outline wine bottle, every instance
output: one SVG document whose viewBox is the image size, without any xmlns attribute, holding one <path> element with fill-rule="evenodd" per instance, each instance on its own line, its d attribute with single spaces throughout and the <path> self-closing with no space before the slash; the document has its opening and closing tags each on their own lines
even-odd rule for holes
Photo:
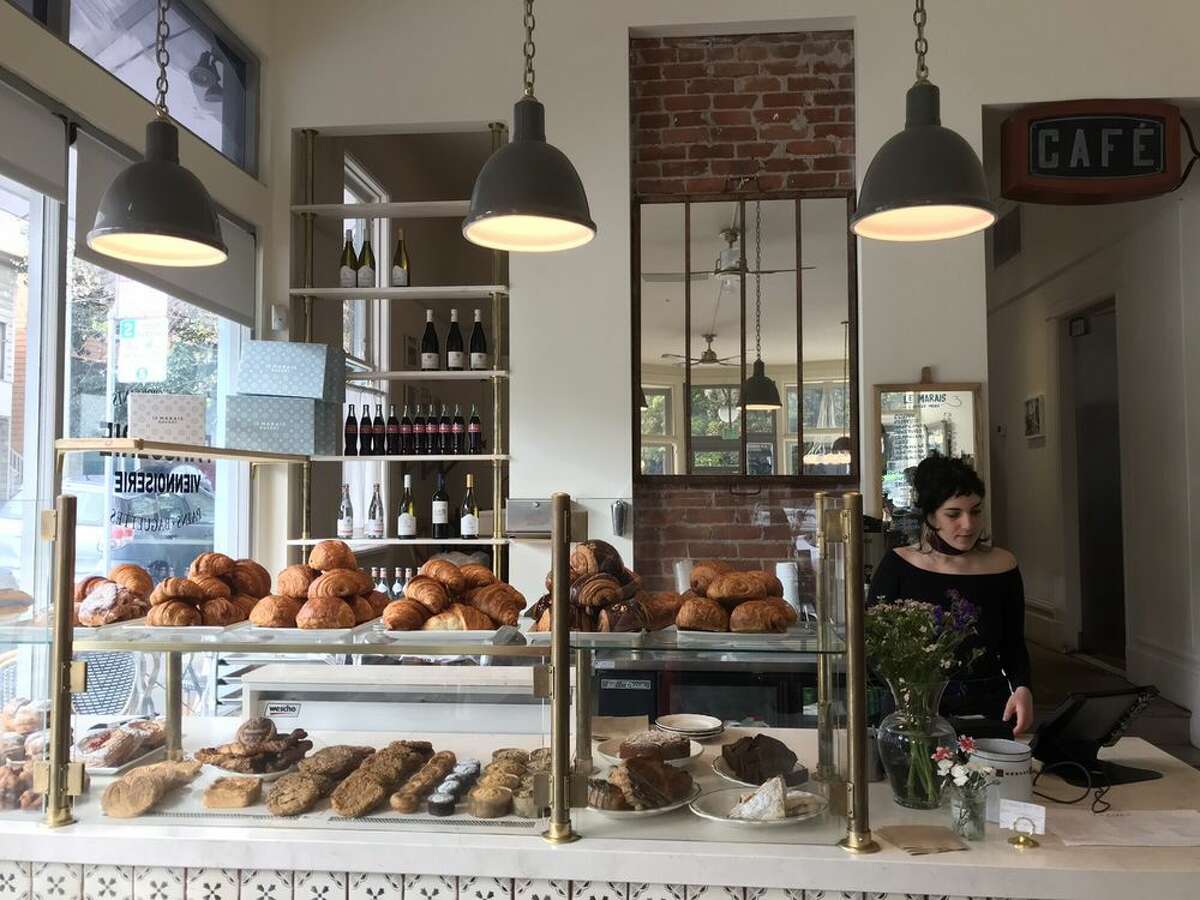
<svg viewBox="0 0 1200 900">
<path fill-rule="evenodd" d="M 348 414 L 344 424 L 344 456 L 354 456 L 358 455 L 358 426 L 353 402 L 348 405 Z"/>
<path fill-rule="evenodd" d="M 341 539 L 352 539 L 354 529 L 354 514 L 348 484 L 342 484 L 341 495 L 336 530 L 336 536 Z"/>
<path fill-rule="evenodd" d="M 407 473 L 404 477 L 404 491 L 400 503 L 397 528 L 397 538 L 416 538 L 417 528 L 416 507 L 412 492 L 412 475 Z"/>
<path fill-rule="evenodd" d="M 433 320 L 433 309 L 426 309 L 426 324 L 421 343 L 421 358 L 420 367 L 422 371 L 435 371 L 441 368 L 440 346 Z"/>
<path fill-rule="evenodd" d="M 479 532 L 479 511 L 474 492 L 474 478 L 473 474 L 466 474 L 466 491 L 460 513 L 460 523 L 459 530 L 461 538 L 478 538 Z"/>
<path fill-rule="evenodd" d="M 467 454 L 481 454 L 483 451 L 482 440 L 482 427 L 480 418 L 474 405 L 472 405 L 470 417 L 467 424 L 466 447 Z"/>
<path fill-rule="evenodd" d="M 364 531 L 365 537 L 373 539 L 380 539 L 384 537 L 384 520 L 385 516 L 384 505 L 381 495 L 380 486 L 377 482 L 373 489 L 373 493 L 369 507 Z"/>
<path fill-rule="evenodd" d="M 400 599 L 403 595 L 404 589 L 407 582 L 401 578 L 401 567 L 395 567 L 393 571 L 393 582 L 391 586 L 391 594 L 394 599 Z"/>
<path fill-rule="evenodd" d="M 376 261 L 370 239 L 369 228 L 365 233 L 362 248 L 359 256 L 356 277 L 357 287 L 372 288 L 376 287 Z"/>
<path fill-rule="evenodd" d="M 419 406 L 416 408 L 416 414 L 413 420 L 413 453 L 419 455 L 424 455 L 428 453 L 427 428 L 427 424 Z"/>
<path fill-rule="evenodd" d="M 385 450 L 386 454 L 390 456 L 401 454 L 401 425 L 395 414 L 395 405 L 394 403 L 389 406 L 389 414 L 386 425 L 386 435 Z"/>
<path fill-rule="evenodd" d="M 452 448 L 451 452 L 455 454 L 461 454 L 465 453 L 465 449 L 466 437 L 465 433 L 466 427 L 459 405 L 456 404 L 451 424 L 451 440 Z"/>
<path fill-rule="evenodd" d="M 447 455 L 453 454 L 452 422 L 446 404 L 443 404 L 441 415 L 438 425 L 438 429 L 440 442 L 440 453 Z"/>
<path fill-rule="evenodd" d="M 369 409 L 369 404 L 364 403 L 362 406 L 362 414 L 359 423 L 359 455 L 366 456 L 373 455 L 373 425 Z"/>
<path fill-rule="evenodd" d="M 392 287 L 406 287 L 410 285 L 410 278 L 409 261 L 403 229 L 399 229 L 396 247 L 392 257 L 391 276 L 390 283 Z"/>
<path fill-rule="evenodd" d="M 460 371 L 464 369 L 464 344 L 462 335 L 458 322 L 458 309 L 451 309 L 451 322 L 446 340 L 446 364 L 447 370 Z"/>
<path fill-rule="evenodd" d="M 437 478 L 437 486 L 432 498 L 431 513 L 432 537 L 436 539 L 447 539 L 451 537 L 451 527 L 449 523 L 449 499 L 445 489 L 445 473 L 439 472 Z"/>
<path fill-rule="evenodd" d="M 341 257 L 339 273 L 339 285 L 343 288 L 355 287 L 357 285 L 358 257 L 354 250 L 352 229 L 345 229 L 345 242 Z"/>
<path fill-rule="evenodd" d="M 486 370 L 490 368 L 490 362 L 487 344 L 481 321 L 481 311 L 477 309 L 474 312 L 474 323 L 469 343 L 470 363 L 470 370 Z"/>
<path fill-rule="evenodd" d="M 375 415 L 372 426 L 373 434 L 373 455 L 383 456 L 386 451 L 386 446 L 387 434 L 385 421 L 382 414 L 382 403 L 377 403 Z"/>
<path fill-rule="evenodd" d="M 414 437 L 414 424 L 409 415 L 407 403 L 403 410 L 402 418 L 399 423 L 399 453 L 403 455 L 411 455 L 416 453 Z"/>
</svg>

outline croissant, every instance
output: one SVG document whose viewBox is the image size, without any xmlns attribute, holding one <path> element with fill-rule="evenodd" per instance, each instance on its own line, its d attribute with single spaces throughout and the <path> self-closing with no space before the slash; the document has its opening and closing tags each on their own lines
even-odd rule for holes
<svg viewBox="0 0 1200 900">
<path fill-rule="evenodd" d="M 690 598 L 683 603 L 676 618 L 676 626 L 682 630 L 714 632 L 725 632 L 729 630 L 729 616 L 721 605 L 713 600 L 705 598 Z"/>
<path fill-rule="evenodd" d="M 795 608 L 789 603 L 781 597 L 768 597 L 766 602 L 776 605 L 784 615 L 789 625 L 796 623 L 798 620 L 798 614 Z"/>
<path fill-rule="evenodd" d="M 395 631 L 409 631 L 420 630 L 429 616 L 429 611 L 421 604 L 413 600 L 401 599 L 390 603 L 385 607 L 382 613 L 383 622 L 387 629 Z"/>
<path fill-rule="evenodd" d="M 231 597 L 231 601 L 237 610 L 238 615 L 237 621 L 246 621 L 259 601 L 253 596 L 246 594 L 236 594 Z"/>
<path fill-rule="evenodd" d="M 433 614 L 442 613 L 450 604 L 450 598 L 448 590 L 443 583 L 428 576 L 417 575 L 406 584 L 404 592 L 406 598 L 417 601 L 426 607 Z"/>
<path fill-rule="evenodd" d="M 471 606 L 485 613 L 499 624 L 515 626 L 525 605 L 525 597 L 508 584 L 496 583 L 470 591 L 468 601 Z"/>
<path fill-rule="evenodd" d="M 308 594 L 309 599 L 326 598 L 334 597 L 348 599 L 360 594 L 362 590 L 362 585 L 357 570 L 333 569 L 325 572 L 312 582 L 309 587 Z"/>
<path fill-rule="evenodd" d="M 276 580 L 275 595 L 300 598 L 307 597 L 309 588 L 312 583 L 320 574 L 316 569 L 304 564 L 295 564 L 287 567 L 280 572 Z"/>
<path fill-rule="evenodd" d="M 326 629 L 351 628 L 356 624 L 354 614 L 350 606 L 343 600 L 338 597 L 320 597 L 310 599 L 304 603 L 296 617 L 297 627 L 304 629 Z"/>
<path fill-rule="evenodd" d="M 138 565 L 125 563 L 115 566 L 109 573 L 109 579 L 119 584 L 142 599 L 147 599 L 153 588 L 153 580 L 147 571 Z"/>
<path fill-rule="evenodd" d="M 259 600 L 248 617 L 251 624 L 260 627 L 296 627 L 296 617 L 302 605 L 302 601 L 296 598 L 274 595 L 269 595 Z"/>
<path fill-rule="evenodd" d="M 366 597 L 359 596 L 351 599 L 350 602 L 351 609 L 354 615 L 356 625 L 375 619 L 378 615 L 370 602 Z"/>
<path fill-rule="evenodd" d="M 345 542 L 338 540 L 327 540 L 316 544 L 310 552 L 308 560 L 308 565 L 313 568 L 322 571 L 333 569 L 358 569 L 358 564 L 354 554 Z"/>
<path fill-rule="evenodd" d="M 242 594 L 259 599 L 270 593 L 271 581 L 269 573 L 262 565 L 251 559 L 240 559 L 235 562 L 234 567 L 226 577 L 229 582 L 234 594 Z"/>
<path fill-rule="evenodd" d="M 765 596 L 762 579 L 749 572 L 730 572 L 719 576 L 708 587 L 707 595 L 709 599 L 720 601 L 726 608 L 731 608 L 741 602 Z"/>
<path fill-rule="evenodd" d="M 694 563 L 691 574 L 690 587 L 698 596 L 705 596 L 711 583 L 721 575 L 733 571 L 733 567 L 726 562 L 714 560 L 702 560 Z"/>
<path fill-rule="evenodd" d="M 571 602 L 577 605 L 590 608 L 599 609 L 609 605 L 621 599 L 622 589 L 620 584 L 615 576 L 604 573 L 596 573 L 582 578 L 574 583 L 571 588 Z"/>
<path fill-rule="evenodd" d="M 226 626 L 239 621 L 239 615 L 237 607 L 226 597 L 214 597 L 201 602 L 198 606 L 203 626 Z"/>
<path fill-rule="evenodd" d="M 628 569 L 623 569 L 622 575 L 618 576 L 618 580 L 621 585 L 621 594 L 620 599 L 625 600 L 633 598 L 642 587 L 642 579 L 638 574 Z"/>
<path fill-rule="evenodd" d="M 419 568 L 418 574 L 430 577 L 442 583 L 448 590 L 451 596 L 459 596 L 465 591 L 467 586 L 465 578 L 457 565 L 446 560 L 435 558 L 427 561 Z"/>
<path fill-rule="evenodd" d="M 148 600 L 152 606 L 159 605 L 171 600 L 181 600 L 195 604 L 206 598 L 201 587 L 193 581 L 183 578 L 171 577 L 164 580 L 157 585 Z"/>
<path fill-rule="evenodd" d="M 588 575 L 603 572 L 619 577 L 624 570 L 624 564 L 618 551 L 609 543 L 599 540 L 588 540 L 577 545 L 570 557 L 570 567 L 583 575 Z"/>
<path fill-rule="evenodd" d="M 373 610 L 376 616 L 380 616 L 387 605 L 391 602 L 389 597 L 385 594 L 378 591 L 373 590 L 366 597 L 367 602 L 371 604 Z"/>
<path fill-rule="evenodd" d="M 469 563 L 459 567 L 459 571 L 466 583 L 466 589 L 482 587 L 495 583 L 499 580 L 489 567 L 478 563 Z"/>
<path fill-rule="evenodd" d="M 771 573 L 761 570 L 752 570 L 741 574 L 748 576 L 756 585 L 755 597 L 782 597 L 782 585 L 778 578 Z"/>
<path fill-rule="evenodd" d="M 147 626 L 193 626 L 200 625 L 202 620 L 200 611 L 194 606 L 186 602 L 175 600 L 169 600 L 152 607 L 146 617 Z"/>
<path fill-rule="evenodd" d="M 200 575 L 211 575 L 219 577 L 230 574 L 236 562 L 226 554 L 211 552 L 209 553 L 202 553 L 193 560 L 188 571 L 188 577 Z"/>
<path fill-rule="evenodd" d="M 579 632 L 595 632 L 597 628 L 590 612 L 584 608 L 572 606 L 570 610 L 570 631 Z M 550 632 L 552 628 L 552 610 L 548 608 L 540 617 L 534 627 L 529 630 L 533 632 Z"/>
<path fill-rule="evenodd" d="M 639 601 L 646 616 L 646 628 L 650 631 L 660 630 L 674 624 L 679 611 L 684 602 L 684 598 L 680 595 L 673 592 L 641 592 L 634 598 Z"/>
<path fill-rule="evenodd" d="M 551 606 L 552 602 L 552 596 L 547 593 L 541 597 L 525 610 L 524 616 L 531 619 L 536 623 Z"/>
<path fill-rule="evenodd" d="M 576 581 L 585 576 L 586 573 L 580 572 L 572 567 L 568 567 L 568 587 Z M 544 584 L 547 592 L 553 591 L 553 570 L 547 573 Z"/>
<path fill-rule="evenodd" d="M 784 633 L 787 629 L 787 617 L 777 605 L 767 600 L 750 600 L 739 605 L 730 616 L 730 629 L 735 632 L 744 633 Z"/>
<path fill-rule="evenodd" d="M 423 626 L 424 630 L 443 630 L 464 631 L 491 630 L 495 629 L 495 624 L 486 614 L 479 610 L 461 603 L 454 603 L 444 612 L 433 616 L 425 622 Z"/>
<path fill-rule="evenodd" d="M 223 580 L 215 576 L 207 575 L 196 575 L 191 580 L 201 589 L 206 599 L 223 598 L 227 599 L 232 596 L 231 588 Z"/>
</svg>

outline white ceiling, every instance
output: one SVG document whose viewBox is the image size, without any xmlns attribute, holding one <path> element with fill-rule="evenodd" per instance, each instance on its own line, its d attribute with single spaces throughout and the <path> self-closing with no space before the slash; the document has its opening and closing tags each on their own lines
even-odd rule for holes
<svg viewBox="0 0 1200 900">
<path fill-rule="evenodd" d="M 847 316 L 847 224 L 844 198 L 801 200 L 801 265 L 815 267 L 802 273 L 804 360 L 840 360 L 844 355 L 844 321 Z M 737 279 L 692 280 L 692 357 L 697 357 L 706 345 L 701 335 L 712 330 L 718 335 L 713 345 L 719 356 L 737 355 L 740 336 L 740 286 Z M 683 279 L 672 283 L 650 282 L 643 277 L 641 288 L 642 362 L 649 365 L 663 365 L 662 352 L 684 354 L 685 308 Z M 763 359 L 770 365 L 794 365 L 796 357 L 796 272 L 761 276 Z M 641 273 L 684 271 L 684 204 L 653 204 L 641 206 Z M 784 269 L 796 267 L 795 203 L 789 199 L 761 202 L 761 269 Z M 736 202 L 691 204 L 691 271 L 711 271 L 719 253 L 726 245 L 719 232 L 735 223 Z M 747 353 L 753 360 L 755 277 L 746 277 Z M 746 257 L 748 269 L 755 269 L 755 215 L 753 203 L 747 203 Z"/>
</svg>

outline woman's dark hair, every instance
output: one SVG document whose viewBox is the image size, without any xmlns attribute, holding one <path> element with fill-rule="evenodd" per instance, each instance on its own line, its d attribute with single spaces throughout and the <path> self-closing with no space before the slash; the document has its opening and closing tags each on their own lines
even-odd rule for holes
<svg viewBox="0 0 1200 900">
<path fill-rule="evenodd" d="M 913 478 L 913 486 L 916 492 L 916 505 L 926 519 L 934 514 L 941 505 L 953 497 L 972 495 L 985 497 L 985 485 L 973 468 L 960 459 L 934 453 L 917 465 Z"/>
</svg>

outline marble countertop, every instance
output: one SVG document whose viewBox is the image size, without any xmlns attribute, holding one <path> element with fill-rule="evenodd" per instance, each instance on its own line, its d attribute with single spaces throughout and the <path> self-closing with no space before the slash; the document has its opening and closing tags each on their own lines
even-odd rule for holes
<svg viewBox="0 0 1200 900">
<path fill-rule="evenodd" d="M 1029 898 L 1111 900 L 1143 895 L 1194 900 L 1200 880 L 1200 848 L 1067 848 L 1054 835 L 1054 808 L 1040 849 L 1020 852 L 1005 842 L 1009 834 L 989 824 L 987 838 L 964 852 L 915 857 L 885 843 L 880 853 L 856 857 L 835 846 L 843 825 L 833 818 L 793 828 L 740 830 L 702 820 L 683 809 L 658 817 L 618 822 L 587 810 L 573 811 L 574 826 L 584 840 L 554 847 L 540 838 L 540 828 L 519 820 L 487 827 L 463 827 L 425 819 L 422 824 L 383 822 L 286 821 L 269 817 L 261 807 L 255 819 L 203 816 L 198 805 L 204 775 L 158 815 L 124 821 L 105 819 L 98 810 L 99 779 L 77 806 L 78 823 L 48 831 L 37 816 L 8 814 L 0 819 L 0 856 L 37 862 L 326 871 L 397 872 L 544 879 L 601 880 L 787 888 L 802 881 L 850 891 Z M 1105 753 L 1108 758 L 1164 772 L 1162 780 L 1113 788 L 1107 796 L 1114 810 L 1200 809 L 1200 773 L 1139 739 L 1125 739 Z M 917 812 L 895 806 L 885 782 L 870 786 L 872 827 L 894 824 L 947 824 L 947 811 Z M 488 757 L 495 745 L 538 746 L 539 736 L 426 735 L 463 756 Z M 184 740 L 189 749 L 224 740 L 238 722 L 228 719 L 187 719 Z M 741 729 L 731 729 L 689 765 L 704 791 L 726 786 L 710 769 L 721 742 L 740 737 Z M 816 758 L 815 731 L 773 729 L 811 766 Z M 372 731 L 317 734 L 317 746 L 337 742 L 382 744 L 396 736 Z"/>
</svg>

